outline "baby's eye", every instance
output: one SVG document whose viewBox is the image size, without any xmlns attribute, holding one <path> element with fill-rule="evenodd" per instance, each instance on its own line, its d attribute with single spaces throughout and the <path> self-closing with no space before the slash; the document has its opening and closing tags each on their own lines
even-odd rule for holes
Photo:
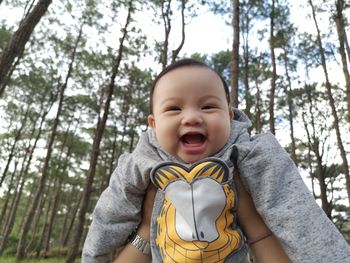
<svg viewBox="0 0 350 263">
<path fill-rule="evenodd" d="M 201 108 L 204 110 L 208 110 L 212 109 L 217 108 L 215 105 L 206 105 Z"/>
<path fill-rule="evenodd" d="M 170 106 L 165 109 L 167 111 L 180 111 L 181 110 L 180 107 L 176 106 Z"/>
</svg>

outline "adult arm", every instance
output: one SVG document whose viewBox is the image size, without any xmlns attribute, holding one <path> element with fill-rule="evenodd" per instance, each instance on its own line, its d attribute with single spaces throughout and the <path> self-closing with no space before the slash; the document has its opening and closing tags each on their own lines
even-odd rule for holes
<svg viewBox="0 0 350 263">
<path fill-rule="evenodd" d="M 83 263 L 106 263 L 111 261 L 114 250 L 124 245 L 128 237 L 141 221 L 142 213 L 142 206 L 147 188 L 150 181 L 148 176 L 151 169 L 157 162 L 159 158 L 157 154 L 149 144 L 147 135 L 143 133 L 135 149 L 132 153 L 125 153 L 119 157 L 117 167 L 111 176 L 109 185 L 102 194 L 97 203 L 92 216 L 92 221 L 83 247 L 82 260 Z"/>
<path fill-rule="evenodd" d="M 276 236 L 272 234 L 257 211 L 252 200 L 250 196 L 247 192 L 242 184 L 240 179 L 238 173 L 234 173 L 234 177 L 238 194 L 238 201 L 237 214 L 238 222 L 242 229 L 245 234 L 249 244 L 251 241 L 250 248 L 254 258 L 254 262 L 261 263 L 289 263 L 291 262 L 286 254 L 283 249 L 279 241 Z"/>
<path fill-rule="evenodd" d="M 145 240 L 150 241 L 150 227 L 152 210 L 155 196 L 156 192 L 156 189 L 151 183 L 148 188 L 146 196 L 144 201 L 142 215 L 142 221 L 139 226 L 137 230 L 137 234 Z M 113 262 L 116 263 L 151 263 L 151 257 L 143 253 L 139 250 L 134 247 L 131 243 L 127 243 L 123 249 L 119 253 L 116 257 Z"/>
</svg>

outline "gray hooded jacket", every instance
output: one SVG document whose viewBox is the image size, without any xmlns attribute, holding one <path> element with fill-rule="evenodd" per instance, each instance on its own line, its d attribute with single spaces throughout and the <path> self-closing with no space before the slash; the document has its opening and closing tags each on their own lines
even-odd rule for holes
<svg viewBox="0 0 350 263">
<path fill-rule="evenodd" d="M 240 110 L 234 109 L 234 118 L 229 139 L 225 146 L 213 157 L 223 160 L 232 171 L 234 162 L 236 162 L 240 177 L 244 185 L 251 195 L 258 211 L 271 231 L 277 236 L 290 259 L 295 263 L 350 262 L 350 247 L 336 228 L 317 204 L 300 176 L 298 170 L 288 155 L 272 134 L 268 133 L 255 136 L 250 138 L 246 130 L 251 124 L 248 118 Z M 165 161 L 171 161 L 182 164 L 176 158 L 166 153 L 159 145 L 152 130 L 142 135 L 133 153 L 129 154 L 124 154 L 119 158 L 117 167 L 111 177 L 110 183 L 97 202 L 93 215 L 93 219 L 84 245 L 82 258 L 82 262 L 109 262 L 115 249 L 125 244 L 128 236 L 138 225 L 141 220 L 141 210 L 145 192 L 150 182 L 150 173 L 153 168 Z M 164 191 L 158 190 L 156 196 L 152 215 L 151 236 L 152 262 L 162 262 L 161 254 L 155 242 L 156 236 L 157 218 L 164 203 Z M 247 247 L 243 243 L 239 249 L 226 258 L 225 262 L 242 262 L 247 252 Z"/>
</svg>

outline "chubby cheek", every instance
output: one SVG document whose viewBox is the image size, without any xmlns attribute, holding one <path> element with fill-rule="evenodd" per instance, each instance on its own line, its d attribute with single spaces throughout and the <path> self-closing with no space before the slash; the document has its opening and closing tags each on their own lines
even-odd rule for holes
<svg viewBox="0 0 350 263">
<path fill-rule="evenodd" d="M 176 146 L 177 138 L 175 129 L 173 128 L 158 126 L 155 130 L 157 140 L 161 147 L 169 153 L 172 154 L 174 154 L 176 150 Z"/>
<path fill-rule="evenodd" d="M 221 121 L 213 122 L 212 129 L 211 127 L 212 136 L 213 134 L 216 138 L 218 145 L 219 143 L 221 147 L 226 143 L 230 135 L 231 129 L 231 123 L 229 119 L 225 120 L 226 119 L 221 119 Z"/>
</svg>

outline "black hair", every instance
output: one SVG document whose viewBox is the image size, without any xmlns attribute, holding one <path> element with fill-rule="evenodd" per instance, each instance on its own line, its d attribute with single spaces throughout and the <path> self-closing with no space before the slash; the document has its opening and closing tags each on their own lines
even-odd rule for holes
<svg viewBox="0 0 350 263">
<path fill-rule="evenodd" d="M 203 62 L 190 58 L 186 58 L 177 61 L 165 67 L 155 78 L 151 87 L 150 94 L 150 112 L 152 115 L 153 111 L 153 95 L 155 88 L 156 85 L 160 78 L 161 78 L 169 72 L 177 68 L 188 66 L 196 66 L 203 67 L 209 69 L 215 73 L 219 76 L 221 80 L 225 90 L 226 98 L 229 105 L 230 103 L 230 95 L 228 86 L 226 82 L 222 76 L 214 69 L 209 66 Z"/>
</svg>

